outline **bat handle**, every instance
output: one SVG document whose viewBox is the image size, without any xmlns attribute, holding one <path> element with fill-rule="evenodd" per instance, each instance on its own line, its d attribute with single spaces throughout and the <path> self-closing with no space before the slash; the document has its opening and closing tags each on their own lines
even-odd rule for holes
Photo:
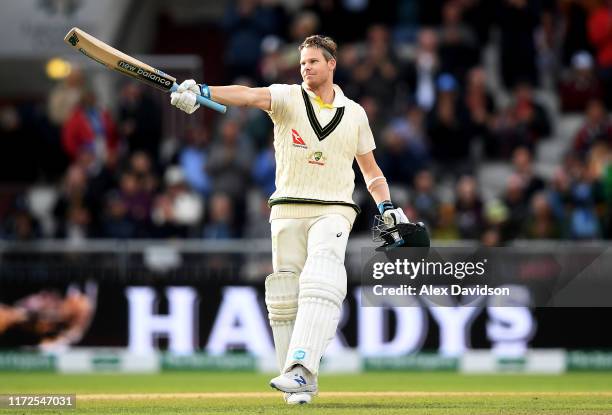
<svg viewBox="0 0 612 415">
<path fill-rule="evenodd" d="M 197 102 L 201 105 L 205 106 L 211 109 L 219 112 L 223 114 L 226 113 L 227 108 L 223 105 L 211 100 L 204 97 L 200 95 L 196 95 Z M 170 90 L 170 92 L 174 92 L 178 89 L 178 84 L 174 83 Z"/>
</svg>

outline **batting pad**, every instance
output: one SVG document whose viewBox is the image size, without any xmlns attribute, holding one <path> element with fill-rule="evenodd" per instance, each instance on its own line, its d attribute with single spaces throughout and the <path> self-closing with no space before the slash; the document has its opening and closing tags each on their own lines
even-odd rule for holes
<svg viewBox="0 0 612 415">
<path fill-rule="evenodd" d="M 279 370 L 283 368 L 292 334 L 297 313 L 298 301 L 298 276 L 291 272 L 279 272 L 268 275 L 265 281 L 265 300 L 268 312 L 268 316 L 274 339 L 277 361 Z"/>
<path fill-rule="evenodd" d="M 287 372 L 294 364 L 304 365 L 313 375 L 317 375 L 321 358 L 326 348 L 333 338 L 340 318 L 342 303 L 346 295 L 347 277 L 343 262 L 335 254 L 328 252 L 320 251 L 308 256 L 299 281 L 299 289 L 298 312 L 283 372 Z"/>
</svg>

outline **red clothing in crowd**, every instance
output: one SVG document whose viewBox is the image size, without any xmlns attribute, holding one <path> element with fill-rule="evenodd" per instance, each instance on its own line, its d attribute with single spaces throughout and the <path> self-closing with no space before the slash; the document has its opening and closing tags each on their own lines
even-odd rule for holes
<svg viewBox="0 0 612 415">
<path fill-rule="evenodd" d="M 597 61 L 600 67 L 605 68 L 612 68 L 612 7 L 604 7 L 597 8 L 590 16 L 588 22 L 588 31 L 590 40 L 597 50 Z"/>
<path fill-rule="evenodd" d="M 96 135 L 89 119 L 85 111 L 82 107 L 77 107 L 64 124 L 62 134 L 62 142 L 65 151 L 71 159 L 75 159 L 81 150 L 87 146 L 92 146 Z M 119 138 L 117 128 L 108 111 L 103 110 L 99 110 L 105 135 L 107 153 L 113 152 L 118 148 Z"/>
</svg>

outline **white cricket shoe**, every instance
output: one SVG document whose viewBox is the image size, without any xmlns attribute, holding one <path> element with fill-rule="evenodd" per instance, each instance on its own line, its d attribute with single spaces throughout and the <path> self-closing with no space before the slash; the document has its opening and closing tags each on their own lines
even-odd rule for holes
<svg viewBox="0 0 612 415">
<path fill-rule="evenodd" d="M 287 404 L 291 405 L 295 405 L 310 404 L 312 401 L 314 393 L 310 392 L 301 392 L 297 393 L 284 393 L 284 399 Z"/>
<path fill-rule="evenodd" d="M 313 375 L 301 365 L 296 365 L 287 372 L 276 377 L 270 380 L 270 386 L 280 391 L 289 393 L 308 392 L 317 392 L 317 386 L 316 381 Z"/>
</svg>

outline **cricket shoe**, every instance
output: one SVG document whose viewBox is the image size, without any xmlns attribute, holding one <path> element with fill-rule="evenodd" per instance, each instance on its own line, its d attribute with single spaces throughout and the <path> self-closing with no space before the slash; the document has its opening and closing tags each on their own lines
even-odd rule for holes
<svg viewBox="0 0 612 415">
<path fill-rule="evenodd" d="M 280 391 L 289 393 L 308 392 L 317 392 L 317 386 L 315 378 L 310 372 L 300 365 L 296 365 L 287 372 L 276 377 L 270 380 L 270 386 Z"/>
<path fill-rule="evenodd" d="M 310 404 L 315 394 L 312 392 L 300 392 L 298 393 L 284 393 L 284 399 L 287 404 L 292 405 L 297 405 Z"/>
</svg>

